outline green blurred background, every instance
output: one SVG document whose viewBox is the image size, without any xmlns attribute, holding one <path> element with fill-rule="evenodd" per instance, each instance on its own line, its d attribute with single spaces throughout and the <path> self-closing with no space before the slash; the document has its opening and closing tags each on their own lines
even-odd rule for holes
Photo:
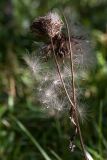
<svg viewBox="0 0 107 160">
<path fill-rule="evenodd" d="M 79 22 L 89 30 L 95 47 L 94 52 L 97 56 L 97 60 L 98 64 L 94 74 L 89 74 L 86 82 L 88 85 L 85 96 L 90 107 L 93 111 L 93 118 L 89 118 L 88 122 L 82 126 L 83 137 L 88 151 L 92 156 L 94 160 L 107 160 L 107 0 L 36 0 L 0 0 L 0 160 L 49 160 L 62 160 L 75 159 L 73 160 L 81 159 L 81 153 L 78 147 L 74 153 L 70 152 L 68 147 L 69 143 L 69 137 L 71 130 L 67 113 L 60 117 L 52 113 L 47 111 L 41 107 L 37 100 L 35 91 L 36 87 L 36 83 L 32 77 L 22 58 L 27 51 L 32 52 L 34 38 L 29 31 L 29 26 L 34 18 L 44 14 L 54 9 L 58 11 L 62 10 L 72 15 L 77 18 Z"/>
</svg>

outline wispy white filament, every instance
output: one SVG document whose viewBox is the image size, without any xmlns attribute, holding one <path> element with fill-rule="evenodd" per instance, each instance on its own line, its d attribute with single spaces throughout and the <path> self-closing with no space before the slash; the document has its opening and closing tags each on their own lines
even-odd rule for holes
<svg viewBox="0 0 107 160">
<path fill-rule="evenodd" d="M 39 62 L 39 58 L 38 60 L 37 56 L 28 55 L 28 54 L 24 56 L 24 59 L 30 69 L 33 73 L 35 75 L 39 73 L 41 69 L 41 64 Z"/>
</svg>

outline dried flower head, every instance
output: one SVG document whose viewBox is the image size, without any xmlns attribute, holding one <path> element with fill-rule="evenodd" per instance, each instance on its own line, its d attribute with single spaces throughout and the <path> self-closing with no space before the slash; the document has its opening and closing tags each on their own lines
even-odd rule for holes
<svg viewBox="0 0 107 160">
<path fill-rule="evenodd" d="M 51 63 L 49 66 L 48 71 L 44 68 L 43 72 L 39 72 L 39 74 L 44 78 L 41 78 L 40 87 L 38 87 L 38 96 L 41 103 L 48 108 L 54 110 L 52 109 L 63 110 L 68 109 L 70 114 L 70 119 L 73 125 L 74 131 L 73 136 L 71 136 L 70 141 L 70 150 L 74 152 L 75 145 L 74 143 L 77 133 L 79 133 L 80 137 L 81 146 L 84 154 L 85 160 L 87 160 L 87 156 L 86 155 L 79 125 L 79 123 L 78 116 L 82 117 L 82 121 L 86 120 L 88 118 L 85 116 L 89 116 L 89 112 L 86 111 L 86 107 L 79 107 L 78 101 L 82 103 L 81 97 L 82 99 L 83 97 L 80 91 L 81 86 L 81 84 L 79 88 L 78 83 L 78 81 L 74 81 L 79 78 L 81 77 L 79 76 L 78 76 L 85 67 L 85 70 L 87 66 L 91 66 L 92 62 L 93 55 L 91 54 L 90 56 L 90 45 L 89 41 L 88 41 L 82 37 L 72 35 L 68 35 L 62 30 L 61 30 L 63 26 L 63 22 L 62 21 L 57 13 L 49 13 L 45 16 L 41 17 L 35 19 L 31 26 L 31 30 L 35 33 L 42 36 L 47 36 L 48 40 L 48 42 L 44 42 L 44 46 L 42 46 L 42 57 L 51 58 L 54 58 L 55 66 L 49 67 L 51 66 L 53 61 L 51 59 Z M 25 60 L 29 67 L 30 67 L 34 74 L 37 73 L 41 66 L 38 64 L 40 64 L 38 59 L 33 57 L 34 58 L 25 57 Z M 57 72 L 56 74 L 56 71 L 52 68 L 55 68 L 56 66 Z M 66 28 L 69 30 L 69 27 Z M 61 63 L 59 63 L 60 61 L 61 59 Z"/>
<path fill-rule="evenodd" d="M 42 36 L 47 36 L 47 34 L 49 39 L 48 43 L 45 43 L 41 50 L 42 50 L 42 54 L 43 58 L 46 58 L 46 60 L 50 57 L 54 56 L 53 55 L 53 48 L 54 46 L 54 51 L 59 61 L 61 61 L 61 63 L 70 57 L 69 38 L 63 30 L 61 30 L 64 24 L 63 22 L 57 13 L 54 13 L 50 12 L 45 16 L 37 18 L 34 20 L 31 26 L 31 30 L 35 33 Z M 72 33 L 72 35 L 70 35 L 70 42 L 72 46 L 73 55 L 74 69 L 82 69 L 87 67 L 91 67 L 95 60 L 94 56 L 91 54 L 93 53 L 91 49 L 90 41 L 86 39 L 86 38 Z M 53 42 L 53 47 L 52 44 L 50 38 Z M 72 26 L 71 27 L 72 29 Z"/>
<path fill-rule="evenodd" d="M 34 20 L 31 26 L 31 30 L 37 34 L 40 35 L 45 36 L 43 35 L 47 35 L 52 38 L 59 34 L 61 31 L 63 24 L 63 22 L 57 13 L 51 13 L 51 12 L 46 15 L 47 16 L 40 17 Z"/>
</svg>

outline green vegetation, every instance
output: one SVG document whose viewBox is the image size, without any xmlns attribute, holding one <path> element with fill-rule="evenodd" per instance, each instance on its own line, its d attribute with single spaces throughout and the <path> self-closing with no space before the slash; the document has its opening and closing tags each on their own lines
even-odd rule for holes
<svg viewBox="0 0 107 160">
<path fill-rule="evenodd" d="M 88 115 L 88 120 L 85 124 L 81 125 L 84 141 L 88 152 L 90 153 L 94 160 L 107 160 L 107 129 L 106 125 L 107 119 L 107 81 L 107 34 L 106 30 L 107 20 L 107 1 L 105 0 L 67 0 L 0 0 L 0 160 L 59 160 L 80 159 L 81 153 L 79 147 L 80 145 L 77 139 L 77 145 L 76 149 L 72 154 L 69 150 L 69 136 L 72 131 L 67 113 L 63 113 L 60 117 L 57 113 L 49 111 L 41 106 L 37 99 L 36 90 L 38 83 L 32 76 L 23 59 L 23 57 L 28 51 L 29 54 L 37 49 L 34 42 L 35 38 L 30 32 L 29 27 L 34 18 L 45 14 L 51 10 L 54 10 L 60 12 L 64 11 L 70 16 L 74 18 L 84 26 L 88 30 L 91 37 L 94 50 L 93 54 L 96 54 L 97 58 L 97 66 L 93 73 L 89 73 L 84 84 L 87 88 L 84 94 L 86 100 L 89 107 L 89 111 L 91 110 L 93 116 Z"/>
</svg>

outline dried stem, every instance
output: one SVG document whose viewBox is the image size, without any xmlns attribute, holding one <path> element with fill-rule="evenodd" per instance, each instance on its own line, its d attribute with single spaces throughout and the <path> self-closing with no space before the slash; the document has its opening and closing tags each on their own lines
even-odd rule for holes
<svg viewBox="0 0 107 160">
<path fill-rule="evenodd" d="M 57 57 L 56 57 L 53 43 L 52 39 L 51 37 L 51 41 L 53 52 L 54 57 L 57 69 L 61 82 L 63 86 L 65 92 L 70 103 L 73 108 L 74 106 L 74 105 L 68 93 L 63 79 L 61 73 L 59 64 L 57 60 Z"/>
<path fill-rule="evenodd" d="M 67 30 L 69 41 L 70 56 L 70 60 L 71 70 L 71 80 L 72 86 L 73 100 L 74 108 L 72 105 L 70 111 L 70 115 L 72 118 L 72 110 L 74 110 L 75 117 L 77 130 L 80 138 L 80 141 L 84 157 L 85 160 L 88 160 L 86 155 L 85 148 L 82 136 L 79 122 L 78 115 L 78 110 L 76 102 L 75 86 L 74 77 L 74 73 L 73 58 L 73 53 L 71 43 L 70 33 L 69 28 L 66 17 L 64 16 L 65 21 L 67 29 Z"/>
</svg>

